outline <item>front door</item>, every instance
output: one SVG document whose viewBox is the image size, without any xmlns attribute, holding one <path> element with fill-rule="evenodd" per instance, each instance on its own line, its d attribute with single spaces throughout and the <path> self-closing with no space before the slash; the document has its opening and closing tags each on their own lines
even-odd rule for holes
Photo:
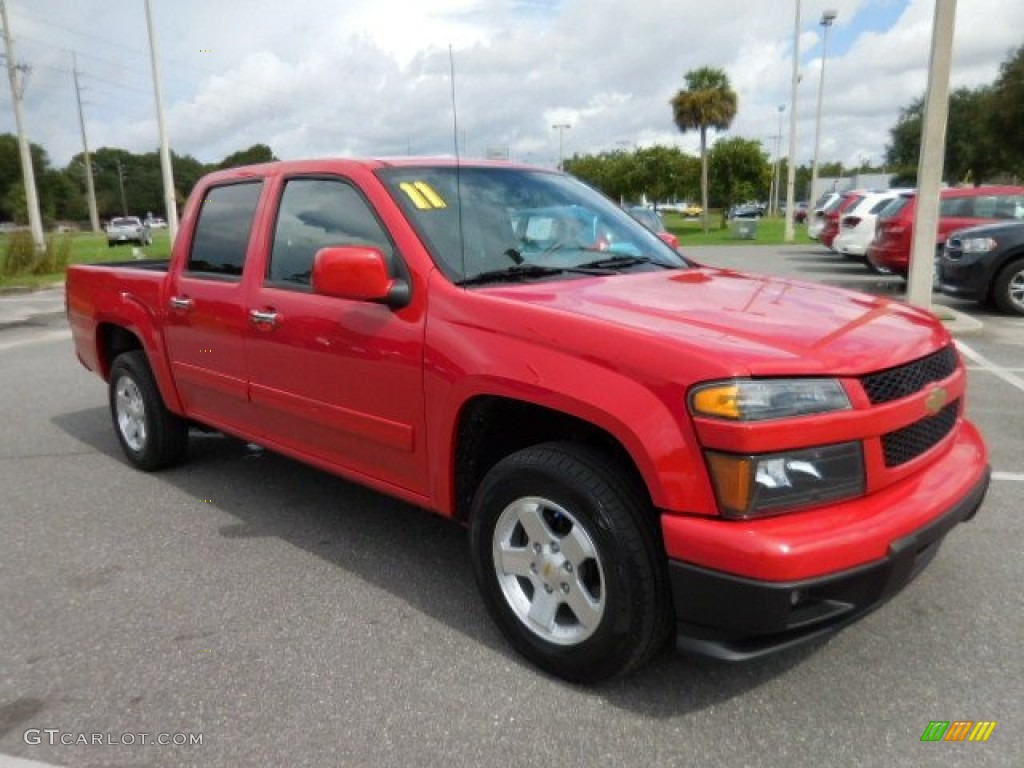
<svg viewBox="0 0 1024 768">
<path fill-rule="evenodd" d="M 327 245 L 367 245 L 380 249 L 390 261 L 394 276 L 405 270 L 392 243 L 370 206 L 355 186 L 338 177 L 288 178 L 282 188 L 264 282 L 253 293 L 248 344 L 251 400 L 263 431 L 284 447 L 364 479 L 425 497 L 428 492 L 422 364 L 424 327 L 423 304 L 415 298 L 409 306 L 397 311 L 381 304 L 333 298 L 312 293 L 310 279 L 314 254 Z"/>
</svg>

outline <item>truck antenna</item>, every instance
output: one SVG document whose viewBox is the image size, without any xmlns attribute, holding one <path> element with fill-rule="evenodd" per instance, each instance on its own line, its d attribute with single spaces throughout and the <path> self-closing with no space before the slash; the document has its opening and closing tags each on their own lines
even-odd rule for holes
<svg viewBox="0 0 1024 768">
<path fill-rule="evenodd" d="M 458 133 L 457 106 L 454 59 L 452 45 L 449 44 L 450 77 L 453 127 L 453 138 L 455 157 L 455 173 L 457 208 L 462 278 L 466 278 L 466 257 L 465 236 L 463 222 L 463 208 L 461 192 L 461 166 Z"/>
</svg>

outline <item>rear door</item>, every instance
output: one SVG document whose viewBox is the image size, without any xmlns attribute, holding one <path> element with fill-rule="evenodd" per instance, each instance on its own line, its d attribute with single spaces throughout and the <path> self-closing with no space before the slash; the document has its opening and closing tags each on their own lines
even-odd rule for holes
<svg viewBox="0 0 1024 768">
<path fill-rule="evenodd" d="M 380 249 L 388 259 L 393 277 L 406 277 L 406 268 L 378 216 L 357 185 L 340 176 L 298 176 L 282 180 L 264 279 L 253 288 L 248 344 L 251 399 L 259 420 L 259 430 L 271 444 L 337 469 L 386 483 L 387 487 L 426 497 L 429 485 L 426 468 L 423 375 L 424 298 L 415 294 L 409 306 L 396 310 L 382 304 L 317 295 L 312 291 L 310 278 L 315 252 L 329 245 L 365 245 Z"/>
<path fill-rule="evenodd" d="M 252 411 L 248 397 L 248 379 L 244 345 L 249 322 L 242 273 L 249 256 L 253 222 L 263 187 L 261 179 L 210 187 L 201 202 L 186 262 L 171 273 L 164 335 L 178 390 L 188 415 L 200 421 L 231 431 L 247 432 L 252 423 Z"/>
</svg>

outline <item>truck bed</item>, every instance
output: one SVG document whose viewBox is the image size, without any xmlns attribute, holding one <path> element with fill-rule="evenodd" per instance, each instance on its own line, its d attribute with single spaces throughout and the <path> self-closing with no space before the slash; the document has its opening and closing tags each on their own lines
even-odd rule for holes
<svg viewBox="0 0 1024 768">
<path fill-rule="evenodd" d="M 148 259 L 85 265 L 72 265 L 67 270 L 65 294 L 68 319 L 80 360 L 88 369 L 104 374 L 99 359 L 98 334 L 101 334 L 105 323 L 113 322 L 121 326 L 132 319 L 146 314 L 150 318 L 162 316 L 163 311 L 160 301 L 169 263 L 168 259 Z M 136 332 L 140 330 L 129 325 L 127 329 Z M 139 325 L 151 326 L 151 321 Z"/>
</svg>

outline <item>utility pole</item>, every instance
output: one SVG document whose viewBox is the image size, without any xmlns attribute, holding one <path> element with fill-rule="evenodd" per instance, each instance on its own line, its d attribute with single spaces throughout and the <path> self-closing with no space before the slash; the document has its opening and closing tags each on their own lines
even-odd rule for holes
<svg viewBox="0 0 1024 768">
<path fill-rule="evenodd" d="M 7 66 L 18 138 L 19 148 L 30 230 L 35 250 L 41 252 L 46 250 L 30 148 L 25 132 L 21 104 L 24 94 L 24 77 L 19 85 L 18 71 L 27 76 L 28 66 L 16 64 L 15 52 L 5 2 L 0 0 L 0 17 L 2 17 Z"/>
<path fill-rule="evenodd" d="M 793 242 L 795 235 L 794 222 L 797 136 L 797 104 L 799 77 L 799 49 L 800 17 L 801 5 L 800 0 L 796 0 L 795 21 L 793 45 L 793 59 L 791 83 L 789 154 L 787 169 L 787 185 L 784 242 Z"/>
<path fill-rule="evenodd" d="M 943 171 L 949 96 L 949 88 L 956 9 L 956 0 L 936 0 L 934 15 L 928 82 L 922 123 L 918 175 L 918 192 L 912 238 L 908 280 L 908 302 L 930 310 L 932 300 L 932 288 L 938 231 L 940 189 Z"/>
<path fill-rule="evenodd" d="M 88 206 L 91 228 L 94 233 L 100 231 L 93 175 L 82 106 L 77 66 L 77 56 L 73 52 L 73 74 L 83 146 L 83 153 L 86 175 Z"/>
<path fill-rule="evenodd" d="M 559 135 L 559 149 L 558 170 L 563 170 L 563 147 L 564 131 L 572 128 L 571 124 L 562 123 L 564 124 L 556 124 L 552 125 L 552 129 L 558 131 Z"/>
<path fill-rule="evenodd" d="M 123 170 L 120 158 L 115 159 L 117 169 L 120 193 L 122 212 L 122 216 L 126 216 L 128 215 L 125 196 Z"/>
<path fill-rule="evenodd" d="M 161 169 L 163 178 L 164 198 L 170 240 L 173 246 L 178 226 L 178 219 L 172 168 L 167 135 L 165 129 L 158 63 L 157 45 L 153 27 L 150 0 L 145 0 L 146 17 L 151 53 L 151 62 L 160 146 Z"/>
</svg>

